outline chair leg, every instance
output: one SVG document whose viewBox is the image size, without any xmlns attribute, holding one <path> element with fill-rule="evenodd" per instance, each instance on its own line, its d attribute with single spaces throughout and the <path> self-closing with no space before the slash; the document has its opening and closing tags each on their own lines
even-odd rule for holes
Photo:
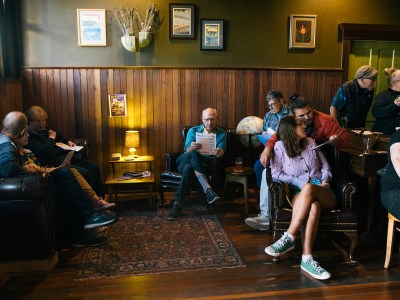
<svg viewBox="0 0 400 300">
<path fill-rule="evenodd" d="M 356 264 L 357 262 L 354 256 L 354 252 L 356 247 L 358 243 L 358 234 L 356 233 L 345 233 L 348 238 L 350 239 L 351 243 L 349 251 L 349 260 L 351 264 Z"/>
<path fill-rule="evenodd" d="M 160 202 L 159 207 L 164 207 L 165 205 L 164 193 L 164 189 L 160 186 L 159 191 L 160 198 Z"/>
<path fill-rule="evenodd" d="M 394 234 L 394 222 L 396 221 L 390 218 L 388 220 L 387 240 L 386 249 L 386 253 L 384 267 L 386 269 L 388 269 L 391 257 L 392 247 L 393 238 Z"/>
</svg>

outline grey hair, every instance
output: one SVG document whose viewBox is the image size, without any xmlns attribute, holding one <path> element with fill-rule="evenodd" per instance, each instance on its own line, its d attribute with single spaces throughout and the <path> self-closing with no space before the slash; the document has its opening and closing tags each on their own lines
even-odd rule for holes
<svg viewBox="0 0 400 300">
<path fill-rule="evenodd" d="M 13 137 L 17 136 L 26 128 L 27 124 L 27 119 L 25 115 L 21 112 L 17 111 L 13 111 L 8 113 L 5 117 L 2 122 L 2 128 L 1 132 L 8 134 L 8 135 Z"/>
<path fill-rule="evenodd" d="M 268 104 L 268 102 L 274 99 L 279 100 L 283 99 L 283 95 L 281 91 L 277 90 L 270 90 L 267 94 L 265 98 L 266 103 Z"/>
</svg>

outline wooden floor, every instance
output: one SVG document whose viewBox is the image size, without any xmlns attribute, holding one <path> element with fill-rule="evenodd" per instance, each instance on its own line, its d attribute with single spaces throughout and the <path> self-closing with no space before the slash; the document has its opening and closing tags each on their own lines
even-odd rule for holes
<svg viewBox="0 0 400 300">
<path fill-rule="evenodd" d="M 226 269 L 176 272 L 172 273 L 104 279 L 96 279 L 80 281 L 75 280 L 80 262 L 80 251 L 76 250 L 62 253 L 59 264 L 50 273 L 8 274 L 0 274 L 0 299 L 42 299 L 187 299 L 319 299 L 400 299 L 400 258 L 396 250 L 393 254 L 391 267 L 388 271 L 383 268 L 385 245 L 385 232 L 369 241 L 361 241 L 357 253 L 359 263 L 355 266 L 345 263 L 344 250 L 348 244 L 347 240 L 340 235 L 334 237 L 321 235 L 317 239 L 314 253 L 323 266 L 332 273 L 332 279 L 325 281 L 318 281 L 304 274 L 299 267 L 301 252 L 299 243 L 293 252 L 283 257 L 280 263 L 273 264 L 271 258 L 264 253 L 264 247 L 274 239 L 269 233 L 250 230 L 244 223 L 244 208 L 243 199 L 239 198 L 216 209 L 225 230 L 245 262 L 245 267 Z M 253 197 L 249 212 L 256 214 L 256 203 Z"/>
</svg>

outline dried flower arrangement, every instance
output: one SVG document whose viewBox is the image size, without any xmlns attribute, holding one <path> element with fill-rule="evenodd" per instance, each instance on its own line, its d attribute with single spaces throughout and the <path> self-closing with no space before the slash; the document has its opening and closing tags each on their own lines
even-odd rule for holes
<svg viewBox="0 0 400 300">
<path fill-rule="evenodd" d="M 147 8 L 145 16 L 143 17 L 137 6 L 130 9 L 125 5 L 121 5 L 114 7 L 112 13 L 112 17 L 115 22 L 119 27 L 123 34 L 131 36 L 138 32 L 146 32 L 153 33 L 158 30 L 159 22 L 159 11 L 155 4 L 150 3 Z"/>
</svg>

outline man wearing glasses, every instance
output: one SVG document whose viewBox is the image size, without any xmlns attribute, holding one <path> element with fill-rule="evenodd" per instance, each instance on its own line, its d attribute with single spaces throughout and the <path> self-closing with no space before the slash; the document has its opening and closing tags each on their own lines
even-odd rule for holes
<svg viewBox="0 0 400 300">
<path fill-rule="evenodd" d="M 374 87 L 378 71 L 369 65 L 363 65 L 356 72 L 353 80 L 345 82 L 338 90 L 332 101 L 330 109 L 330 115 L 341 123 L 342 127 L 353 128 L 365 128 L 365 125 L 368 112 L 372 104 L 374 95 Z"/>
<path fill-rule="evenodd" d="M 307 100 L 295 94 L 290 97 L 290 110 L 306 127 L 305 129 L 307 136 L 313 138 L 318 145 L 327 141 L 331 141 L 330 145 L 341 148 L 347 148 L 349 143 L 349 135 L 347 131 L 340 127 L 337 121 L 330 116 L 319 111 L 312 109 Z M 245 219 L 246 224 L 253 228 L 266 231 L 269 230 L 270 214 L 270 209 L 269 192 L 265 177 L 267 172 L 264 169 L 262 176 L 260 195 L 260 213 L 258 217 Z M 274 146 L 277 139 L 276 135 L 274 133 L 267 143 L 260 157 L 260 161 L 263 166 L 266 166 L 271 157 Z"/>
<path fill-rule="evenodd" d="M 267 93 L 265 100 L 269 111 L 265 115 L 263 120 L 262 137 L 261 141 L 265 144 L 273 133 L 276 131 L 280 120 L 285 116 L 290 115 L 290 111 L 283 99 L 283 95 L 281 91 L 277 90 L 272 90 Z M 262 174 L 264 167 L 260 162 L 260 160 L 257 160 L 254 165 L 254 169 L 256 177 L 257 182 L 257 186 L 260 187 L 261 183 Z"/>
<path fill-rule="evenodd" d="M 227 132 L 222 128 L 216 126 L 218 117 L 217 109 L 212 108 L 207 108 L 202 113 L 202 120 L 203 124 L 190 128 L 186 137 L 185 146 L 185 152 L 179 156 L 176 162 L 178 172 L 182 174 L 182 179 L 173 200 L 173 205 L 168 218 L 169 221 L 174 221 L 180 219 L 185 199 L 196 178 L 201 185 L 206 196 L 207 203 L 211 204 L 220 199 L 220 198 L 214 191 L 209 184 L 206 175 L 206 167 L 209 161 L 213 156 L 220 157 L 224 155 L 226 147 Z M 199 153 L 202 148 L 202 144 L 196 141 L 196 133 L 205 134 L 215 134 L 215 151 L 210 155 Z"/>
</svg>

